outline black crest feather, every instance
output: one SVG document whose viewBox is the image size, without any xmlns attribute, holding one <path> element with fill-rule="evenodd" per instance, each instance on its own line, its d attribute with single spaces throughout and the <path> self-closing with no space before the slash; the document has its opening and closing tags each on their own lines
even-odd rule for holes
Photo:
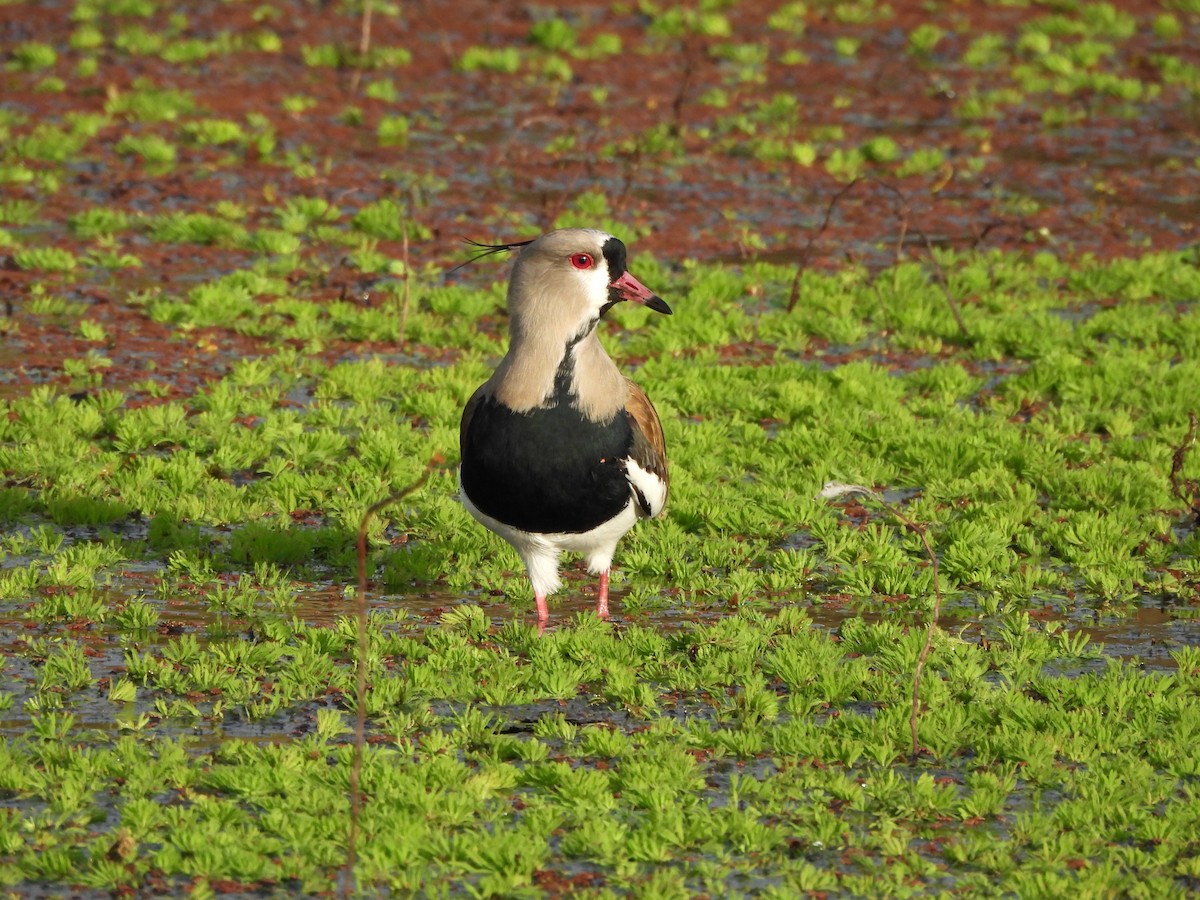
<svg viewBox="0 0 1200 900">
<path fill-rule="evenodd" d="M 532 243 L 534 239 L 508 243 L 490 244 L 479 242 L 466 238 L 463 242 L 480 251 L 464 262 L 454 267 L 449 271 L 452 273 L 482 258 L 487 256 L 520 248 Z"/>
</svg>

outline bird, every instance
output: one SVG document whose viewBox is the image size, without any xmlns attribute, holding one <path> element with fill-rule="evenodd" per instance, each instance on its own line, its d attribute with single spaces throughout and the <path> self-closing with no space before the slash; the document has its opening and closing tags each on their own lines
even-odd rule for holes
<svg viewBox="0 0 1200 900">
<path fill-rule="evenodd" d="M 551 231 L 531 240 L 504 244 L 472 243 L 486 254 L 518 250 L 508 284 L 509 347 L 489 379 L 475 391 L 465 406 L 460 425 L 459 491 L 462 504 L 477 521 L 509 543 L 523 560 L 534 595 L 539 633 L 544 633 L 549 617 L 547 598 L 560 588 L 559 562 L 562 552 L 582 553 L 590 573 L 599 576 L 596 615 L 608 619 L 609 575 L 617 543 L 639 519 L 661 516 L 667 504 L 669 481 L 664 434 L 659 416 L 646 393 L 620 371 L 598 340 L 597 325 L 614 304 L 627 301 L 670 316 L 671 306 L 641 283 L 627 268 L 627 246 L 618 238 L 597 229 L 569 228 Z"/>
</svg>

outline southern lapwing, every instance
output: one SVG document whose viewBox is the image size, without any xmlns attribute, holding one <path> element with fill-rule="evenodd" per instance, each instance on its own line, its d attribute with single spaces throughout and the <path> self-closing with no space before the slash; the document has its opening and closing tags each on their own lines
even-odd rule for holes
<svg viewBox="0 0 1200 900">
<path fill-rule="evenodd" d="M 668 315 L 672 309 L 626 269 L 626 246 L 617 238 L 596 229 L 562 229 L 519 244 L 480 245 L 488 253 L 521 248 L 512 271 L 508 291 L 511 345 L 497 368 L 466 404 L 460 426 L 460 487 L 463 504 L 478 521 L 510 543 L 524 561 L 533 588 L 540 631 L 548 621 L 547 597 L 560 587 L 558 558 L 564 550 L 584 555 L 590 572 L 599 575 L 598 616 L 608 617 L 609 573 L 617 541 L 642 517 L 659 516 L 666 504 L 668 492 L 667 460 L 661 422 L 645 392 L 621 373 L 601 345 L 596 331 L 599 321 L 614 304 L 628 300 Z"/>
</svg>

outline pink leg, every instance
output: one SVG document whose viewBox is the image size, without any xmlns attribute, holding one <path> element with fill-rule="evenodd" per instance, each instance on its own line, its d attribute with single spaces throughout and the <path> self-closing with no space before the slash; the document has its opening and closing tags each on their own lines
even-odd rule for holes
<svg viewBox="0 0 1200 900">
<path fill-rule="evenodd" d="M 605 619 L 609 617 L 608 601 L 609 575 L 609 570 L 606 569 L 600 573 L 599 580 L 599 593 L 597 601 L 597 613 L 598 617 Z"/>
<path fill-rule="evenodd" d="M 535 601 L 537 610 L 538 626 L 539 635 L 544 634 L 549 618 L 547 602 L 545 594 L 535 594 Z"/>
</svg>

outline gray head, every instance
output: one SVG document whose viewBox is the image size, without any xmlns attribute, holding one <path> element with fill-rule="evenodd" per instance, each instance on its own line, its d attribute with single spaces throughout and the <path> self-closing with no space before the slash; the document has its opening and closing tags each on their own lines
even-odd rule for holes
<svg viewBox="0 0 1200 900">
<path fill-rule="evenodd" d="M 620 240 L 602 231 L 587 229 L 562 229 L 523 244 L 479 245 L 492 253 L 521 247 L 509 283 L 510 347 L 485 389 L 514 411 L 523 412 L 549 403 L 560 376 L 567 376 L 574 405 L 592 421 L 606 421 L 623 409 L 629 386 L 596 337 L 595 326 L 606 311 L 616 303 L 628 300 L 669 315 L 671 308 L 627 271 L 625 246 Z"/>
<path fill-rule="evenodd" d="M 550 232 L 524 246 L 514 265 L 508 292 L 513 341 L 518 343 L 533 337 L 563 347 L 591 331 L 605 312 L 617 302 L 631 301 L 665 314 L 672 313 L 667 304 L 638 281 L 626 268 L 626 247 L 620 240 L 600 230 L 573 228 Z"/>
</svg>

